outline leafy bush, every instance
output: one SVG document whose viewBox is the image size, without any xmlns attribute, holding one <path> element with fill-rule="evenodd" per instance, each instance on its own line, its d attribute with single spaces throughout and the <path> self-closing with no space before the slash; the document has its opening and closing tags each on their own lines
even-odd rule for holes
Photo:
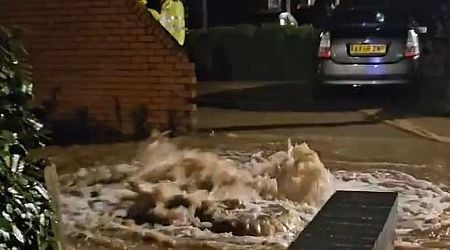
<svg viewBox="0 0 450 250">
<path fill-rule="evenodd" d="M 220 79 L 228 79 L 231 73 L 230 56 L 226 51 L 233 45 L 235 38 L 235 29 L 232 27 L 216 27 L 211 29 L 209 33 L 208 32 L 206 47 L 207 48 L 211 58 L 210 64 L 208 68 L 212 75 L 213 75 Z"/>
<path fill-rule="evenodd" d="M 310 26 L 302 26 L 300 27 L 286 27 L 285 44 L 281 53 L 283 59 L 280 63 L 279 73 L 280 77 L 283 77 L 288 80 L 305 79 L 310 79 L 313 75 L 317 61 L 316 53 L 317 54 L 319 39 L 319 32 Z"/>
<path fill-rule="evenodd" d="M 418 110 L 422 113 L 427 115 L 436 116 L 443 116 L 450 117 L 450 77 L 446 76 L 442 76 L 438 77 L 426 79 L 426 81 L 420 97 L 418 105 Z"/>
<path fill-rule="evenodd" d="M 192 61 L 196 63 L 198 79 L 203 80 L 300 80 L 309 79 L 312 75 L 316 61 L 315 56 L 318 44 L 318 32 L 310 26 L 292 27 L 282 27 L 276 24 L 269 24 L 259 27 L 248 25 L 241 25 L 234 27 L 218 27 L 205 31 L 193 31 L 188 35 L 186 47 Z"/>
<path fill-rule="evenodd" d="M 44 164 L 32 163 L 28 158 L 28 150 L 43 146 L 44 132 L 41 125 L 33 113 L 31 72 L 29 71 L 30 67 L 25 61 L 27 53 L 18 39 L 17 32 L 11 33 L 0 25 L 0 194 L 0 249 L 56 249 L 53 239 L 51 228 L 51 221 L 53 214 L 50 204 L 48 194 L 44 186 L 43 170 Z"/>
<path fill-rule="evenodd" d="M 419 99 L 418 110 L 427 115 L 450 116 L 450 74 L 448 70 L 450 66 L 450 46 L 448 45 L 450 41 L 449 37 L 433 38 L 426 43 L 425 42 L 424 51 L 426 51 L 423 58 L 424 80 L 424 85 Z"/>
<path fill-rule="evenodd" d="M 196 74 L 199 80 L 206 80 L 205 78 L 208 74 L 211 67 L 211 57 L 208 48 L 207 33 L 202 31 L 192 32 L 188 33 L 185 45 L 185 47 L 189 54 L 192 61 L 196 63 Z"/>
<path fill-rule="evenodd" d="M 238 25 L 234 30 L 233 37 L 232 35 L 233 43 L 231 44 L 226 44 L 229 46 L 225 46 L 225 51 L 229 60 L 230 65 L 229 70 L 229 74 L 228 79 L 235 79 L 246 80 L 252 78 L 252 73 L 249 69 L 249 65 L 251 65 L 255 60 L 252 54 L 252 40 L 257 30 L 256 26 L 252 25 Z"/>
</svg>

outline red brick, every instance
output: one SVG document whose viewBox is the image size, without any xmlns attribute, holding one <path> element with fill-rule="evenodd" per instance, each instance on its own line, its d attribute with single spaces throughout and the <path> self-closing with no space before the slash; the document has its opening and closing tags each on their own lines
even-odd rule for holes
<svg viewBox="0 0 450 250">
<path fill-rule="evenodd" d="M 175 73 L 171 70 L 152 70 L 150 71 L 152 75 L 160 77 L 169 76 L 173 76 L 173 73 Z"/>
<path fill-rule="evenodd" d="M 131 59 L 131 63 L 134 64 L 143 64 L 148 65 L 146 64 L 147 62 L 147 58 L 142 56 L 138 57 L 132 57 Z M 148 66 L 147 67 L 148 69 Z"/>
<path fill-rule="evenodd" d="M 147 62 L 152 63 L 160 63 L 164 62 L 164 57 L 158 56 L 151 56 L 147 57 Z"/>
<path fill-rule="evenodd" d="M 95 0 L 94 2 L 93 0 L 93 5 L 97 7 L 101 7 L 110 6 L 111 2 L 112 1 L 105 1 L 99 0 Z"/>
<path fill-rule="evenodd" d="M 159 85 L 161 89 L 167 89 L 166 85 L 176 83 L 177 81 L 177 79 L 173 77 L 161 77 L 160 76 L 159 81 L 161 84 L 162 85 Z"/>
<path fill-rule="evenodd" d="M 148 43 L 147 46 L 147 48 L 152 49 L 162 49 L 164 48 L 162 44 L 159 42 L 151 42 L 153 43 Z"/>
<path fill-rule="evenodd" d="M 152 53 L 152 55 L 161 56 L 165 56 L 170 54 L 170 52 L 164 49 L 156 49 L 151 51 Z"/>
<path fill-rule="evenodd" d="M 175 69 L 186 70 L 191 71 L 195 70 L 195 65 L 192 63 L 179 63 L 174 66 Z"/>
<path fill-rule="evenodd" d="M 138 5 L 137 0 L 113 0 L 43 1 L 31 0 L 19 5 L 16 0 L 2 0 L 0 4 L 0 8 L 7 11 L 0 11 L 0 24 L 18 24 L 33 31 L 33 34 L 27 34 L 24 39 L 31 53 L 30 62 L 34 65 L 33 69 L 36 99 L 40 101 L 48 99 L 54 88 L 58 87 L 62 90 L 57 93 L 59 104 L 54 112 L 56 116 L 65 117 L 71 114 L 76 107 L 87 106 L 92 116 L 99 121 L 126 132 L 131 131 L 131 120 L 128 115 L 132 108 L 139 104 L 144 103 L 148 105 L 150 112 L 149 120 L 154 126 L 167 127 L 168 117 L 167 110 L 176 109 L 179 119 L 178 127 L 189 128 L 191 122 L 190 115 L 194 108 L 190 101 L 195 95 L 195 68 L 173 38 L 155 21 L 143 6 Z M 123 123 L 120 127 L 115 113 L 114 100 L 115 96 L 120 102 Z"/>
<path fill-rule="evenodd" d="M 145 30 L 138 28 L 129 28 L 128 30 L 127 28 L 128 34 L 133 35 L 143 35 L 145 34 Z"/>
<path fill-rule="evenodd" d="M 179 71 L 181 72 L 181 76 L 186 77 L 195 78 L 196 76 L 196 74 L 194 70 L 181 70 L 183 71 Z"/>
<path fill-rule="evenodd" d="M 92 5 L 92 4 L 87 3 L 88 6 L 84 6 L 86 7 L 90 7 L 89 10 L 90 14 L 115 14 L 120 13 L 120 10 L 116 8 L 110 7 L 94 7 L 88 5 Z"/>
<path fill-rule="evenodd" d="M 142 42 L 151 42 L 155 41 L 155 38 L 151 36 L 147 35 L 140 35 L 142 36 L 138 36 L 137 41 Z M 153 43 L 148 43 L 151 44 Z"/>
<path fill-rule="evenodd" d="M 129 42 L 133 42 L 138 40 L 137 36 L 133 35 L 129 35 L 125 36 L 121 36 L 121 41 Z"/>
<path fill-rule="evenodd" d="M 180 63 L 185 64 L 188 63 L 184 61 L 184 60 L 177 57 L 173 55 L 166 55 L 164 59 L 165 62 L 176 63 Z"/>
<path fill-rule="evenodd" d="M 117 42 L 121 40 L 119 36 L 107 36 L 106 38 L 105 36 L 105 41 L 108 42 Z"/>
<path fill-rule="evenodd" d="M 147 45 L 146 43 L 132 42 L 134 43 L 130 43 L 130 49 L 146 49 Z"/>
<path fill-rule="evenodd" d="M 174 65 L 172 64 L 163 63 L 159 63 L 157 64 L 153 64 L 150 69 L 161 70 L 168 70 L 172 71 L 174 69 Z"/>
<path fill-rule="evenodd" d="M 177 83 L 193 84 L 195 84 L 197 81 L 195 77 L 180 77 L 178 78 L 177 79 Z"/>
<path fill-rule="evenodd" d="M 139 26 L 139 23 L 134 21 L 125 21 L 125 20 L 119 24 L 118 27 L 125 28 L 134 28 Z"/>
</svg>

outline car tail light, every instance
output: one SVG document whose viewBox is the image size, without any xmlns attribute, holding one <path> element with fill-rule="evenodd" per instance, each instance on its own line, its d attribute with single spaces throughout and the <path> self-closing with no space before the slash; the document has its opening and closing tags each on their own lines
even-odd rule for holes
<svg viewBox="0 0 450 250">
<path fill-rule="evenodd" d="M 319 47 L 318 56 L 318 57 L 323 59 L 327 59 L 331 58 L 331 42 L 330 33 L 328 32 L 323 32 L 321 35 L 321 39 Z"/>
<path fill-rule="evenodd" d="M 405 57 L 409 58 L 416 57 L 420 55 L 420 50 L 419 41 L 417 33 L 413 30 L 409 30 L 408 33 L 407 42 L 406 46 Z"/>
</svg>

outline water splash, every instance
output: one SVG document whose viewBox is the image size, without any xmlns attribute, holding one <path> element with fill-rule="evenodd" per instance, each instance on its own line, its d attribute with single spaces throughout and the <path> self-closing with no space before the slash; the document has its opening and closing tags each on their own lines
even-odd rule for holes
<svg viewBox="0 0 450 250">
<path fill-rule="evenodd" d="M 313 217 L 323 203 L 336 189 L 343 190 L 380 191 L 396 191 L 400 194 L 398 234 L 397 245 L 406 245 L 447 248 L 450 237 L 450 194 L 430 182 L 420 180 L 401 172 L 390 170 L 344 171 L 333 172 L 333 176 L 324 167 L 316 153 L 305 144 L 293 146 L 289 143 L 288 150 L 271 154 L 264 152 L 254 154 L 240 153 L 233 154 L 225 153 L 221 158 L 217 154 L 192 150 L 181 150 L 163 138 L 151 144 L 141 152 L 138 163 L 83 169 L 76 174 L 62 176 L 63 190 L 63 217 L 68 234 L 82 234 L 89 238 L 96 238 L 95 232 L 121 230 L 110 237 L 117 238 L 117 234 L 123 235 L 124 229 L 151 235 L 156 240 L 171 242 L 177 245 L 195 241 L 210 241 L 219 246 L 229 246 L 233 249 L 241 249 L 237 246 L 251 245 L 266 246 L 271 244 L 286 247 Z M 125 218 L 134 218 L 131 223 Z M 161 234 L 171 238 L 166 240 Z"/>
<path fill-rule="evenodd" d="M 334 191 L 333 177 L 321 162 L 317 154 L 305 144 L 293 146 L 289 143 L 287 152 L 279 152 L 266 160 L 260 161 L 256 167 L 244 168 L 215 154 L 187 149 L 181 150 L 164 138 L 151 143 L 140 156 L 142 167 L 129 178 L 130 189 L 138 194 L 134 199 L 134 204 L 128 211 L 128 216 L 139 224 L 188 225 L 199 227 L 204 227 L 214 232 L 221 233 L 231 232 L 235 235 L 272 236 L 278 233 L 290 232 L 296 229 L 301 222 L 292 212 L 279 205 L 270 205 L 264 210 L 260 201 L 272 201 L 287 200 L 316 207 L 321 207 Z"/>
</svg>

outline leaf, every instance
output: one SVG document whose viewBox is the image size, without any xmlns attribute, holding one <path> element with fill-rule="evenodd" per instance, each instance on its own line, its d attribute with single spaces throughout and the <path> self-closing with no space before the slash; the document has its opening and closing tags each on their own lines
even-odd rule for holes
<svg viewBox="0 0 450 250">
<path fill-rule="evenodd" d="M 2 213 L 3 218 L 8 221 L 11 222 L 12 222 L 12 219 L 10 215 L 4 211 Z"/>
<path fill-rule="evenodd" d="M 40 225 L 45 226 L 46 224 L 46 219 L 44 215 L 45 214 L 41 214 L 39 218 L 39 221 Z"/>
<path fill-rule="evenodd" d="M 16 135 L 13 133 L 9 131 L 3 130 L 2 129 L 0 137 L 5 140 L 9 143 L 12 143 L 16 141 Z"/>
<path fill-rule="evenodd" d="M 6 56 L 12 57 L 14 56 L 12 52 L 8 50 L 2 45 L 0 45 L 0 47 L 1 53 L 2 51 L 5 55 Z"/>
<path fill-rule="evenodd" d="M 3 238 L 5 241 L 9 241 L 10 239 L 10 235 L 9 233 L 5 231 L 0 228 L 0 238 Z M 2 248 L 0 248 L 0 249 L 4 249 Z"/>
<path fill-rule="evenodd" d="M 30 118 L 26 120 L 33 126 L 33 128 L 37 131 L 38 131 L 42 129 L 43 127 L 43 125 L 35 120 L 34 119 L 30 119 Z"/>
<path fill-rule="evenodd" d="M 12 213 L 13 212 L 13 208 L 11 204 L 9 202 L 6 206 L 6 210 L 8 213 Z"/>
<path fill-rule="evenodd" d="M 11 166 L 10 166 L 13 173 L 16 173 L 17 171 L 18 166 L 19 162 L 20 156 L 16 154 L 15 153 L 12 157 L 12 159 Z"/>
<path fill-rule="evenodd" d="M 14 237 L 21 243 L 25 243 L 24 237 L 22 233 L 16 226 L 16 225 L 13 224 L 12 229 Z"/>
<path fill-rule="evenodd" d="M 36 185 L 35 187 L 35 191 L 36 190 L 41 194 L 44 199 L 48 200 L 50 199 L 49 196 L 48 191 L 44 188 L 41 186 Z"/>
<path fill-rule="evenodd" d="M 25 206 L 29 211 L 30 209 L 33 213 L 37 214 L 38 212 L 38 211 L 35 205 L 30 203 L 26 203 L 28 204 L 25 204 Z"/>
<path fill-rule="evenodd" d="M 8 151 L 0 151 L 0 156 L 4 163 L 4 164 L 10 168 L 11 162 L 11 158 Z"/>
</svg>

